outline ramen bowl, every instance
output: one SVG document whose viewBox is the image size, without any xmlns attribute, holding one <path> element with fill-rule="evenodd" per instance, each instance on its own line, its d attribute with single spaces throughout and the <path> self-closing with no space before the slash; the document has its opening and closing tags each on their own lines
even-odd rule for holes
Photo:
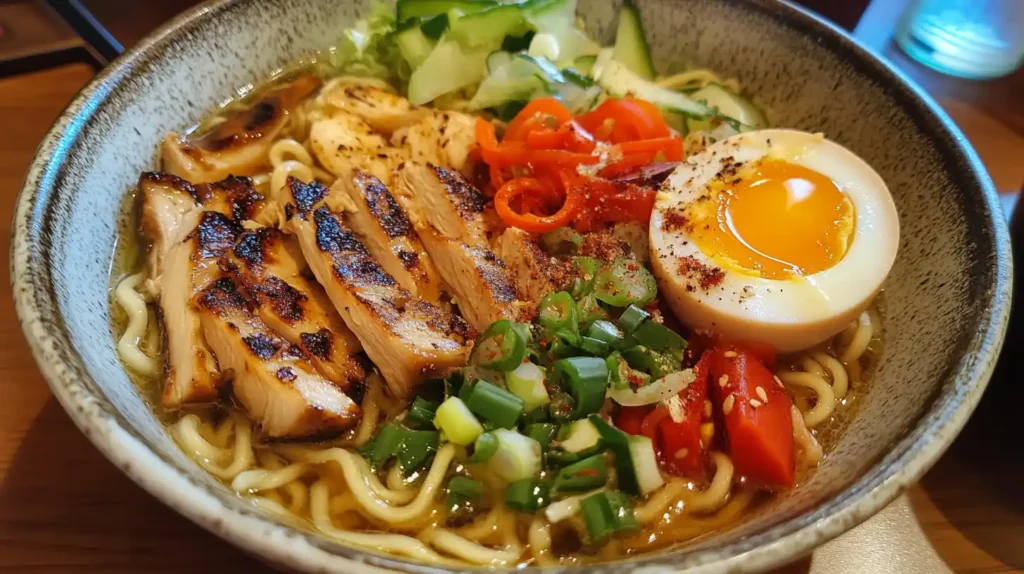
<svg viewBox="0 0 1024 574">
<path fill-rule="evenodd" d="M 760 570 L 790 561 L 868 518 L 918 479 L 947 448 L 974 409 L 989 378 L 1004 335 L 1010 304 L 1011 262 L 1008 236 L 992 183 L 964 136 L 926 94 L 843 32 L 796 7 L 765 0 L 649 0 L 638 2 L 658 64 L 684 60 L 734 77 L 765 106 L 772 124 L 825 134 L 867 160 L 885 180 L 894 197 L 902 229 L 897 260 L 884 286 L 885 332 L 882 356 L 855 416 L 821 466 L 798 489 L 763 506 L 734 527 L 681 548 L 593 567 L 598 572 Z M 219 0 L 191 10 L 164 26 L 107 68 L 75 98 L 42 143 L 20 196 L 14 223 L 12 271 L 17 310 L 34 356 L 55 395 L 85 435 L 116 465 L 149 492 L 206 529 L 271 562 L 293 570 L 372 572 L 389 570 L 424 572 L 436 569 L 345 546 L 262 513 L 197 466 L 176 444 L 133 384 L 116 356 L 110 318 L 111 264 L 127 211 L 125 198 L 141 171 L 154 169 L 154 148 L 165 134 L 194 124 L 213 108 L 294 61 L 330 45 L 342 30 L 370 11 L 370 3 L 321 0 Z M 581 16 L 588 30 L 606 41 L 612 36 L 618 2 L 586 0 Z"/>
</svg>

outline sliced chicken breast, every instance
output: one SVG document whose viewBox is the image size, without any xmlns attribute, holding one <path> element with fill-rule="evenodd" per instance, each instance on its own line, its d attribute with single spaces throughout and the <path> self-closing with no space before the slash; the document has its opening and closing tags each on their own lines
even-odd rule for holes
<svg viewBox="0 0 1024 574">
<path fill-rule="evenodd" d="M 386 184 L 390 183 L 394 168 L 407 158 L 406 150 L 390 146 L 385 138 L 378 134 L 365 122 L 356 115 L 342 111 L 332 113 L 329 117 L 313 123 L 310 133 L 310 145 L 316 158 L 326 169 L 339 178 L 347 178 L 357 169 L 371 173 Z"/>
<path fill-rule="evenodd" d="M 320 286 L 301 275 L 305 263 L 295 239 L 276 229 L 264 227 L 243 232 L 233 248 L 223 258 L 221 266 L 230 273 L 243 293 L 252 301 L 256 313 L 263 322 L 290 343 L 302 349 L 319 373 L 343 388 L 363 380 L 365 373 L 357 355 L 361 346 L 354 334 L 345 326 Z"/>
<path fill-rule="evenodd" d="M 329 190 L 316 182 L 306 184 L 290 177 L 287 188 L 291 200 L 286 206 L 286 230 L 296 235 L 303 253 L 313 272 L 346 323 L 360 340 L 366 353 L 383 375 L 393 395 L 405 398 L 424 379 L 443 375 L 465 364 L 471 346 L 472 334 L 467 324 L 457 315 L 412 295 L 378 264 L 341 215 L 329 207 Z"/>
<path fill-rule="evenodd" d="M 396 193 L 409 214 L 424 245 L 438 269 L 441 277 L 457 300 L 461 313 L 475 329 L 484 330 L 493 322 L 500 319 L 523 320 L 530 306 L 520 296 L 512 273 L 505 264 L 489 247 L 483 213 L 486 198 L 455 171 L 428 164 L 405 162 L 396 173 Z"/>
<path fill-rule="evenodd" d="M 388 136 L 397 130 L 415 123 L 431 113 L 429 109 L 412 106 L 408 100 L 385 88 L 366 84 L 343 83 L 324 95 L 324 102 L 338 109 L 356 115 L 365 122 L 374 130 Z"/>
<path fill-rule="evenodd" d="M 411 160 L 450 168 L 468 175 L 467 159 L 476 142 L 475 130 L 476 120 L 473 116 L 457 112 L 435 110 L 415 123 L 406 128 L 396 131 L 392 137 L 392 145 L 406 149 Z"/>
<path fill-rule="evenodd" d="M 187 404 L 210 402 L 218 399 L 218 365 L 202 335 L 198 315 L 192 304 L 195 296 L 219 276 L 218 259 L 232 248 L 242 229 L 222 213 L 207 211 L 201 213 L 195 229 L 183 240 L 169 250 L 164 260 L 164 271 L 160 278 L 160 307 L 167 336 L 168 358 L 168 374 L 161 400 L 164 407 L 174 408 Z"/>
<path fill-rule="evenodd" d="M 572 282 L 573 270 L 569 263 L 545 253 L 541 247 L 537 236 L 510 226 L 494 242 L 495 252 L 514 274 L 516 284 L 521 294 L 526 299 L 538 303 L 547 295 L 562 289 Z"/>
<path fill-rule="evenodd" d="M 199 206 L 196 199 L 195 190 L 188 182 L 172 175 L 158 172 L 146 172 L 141 175 L 139 182 L 141 229 L 144 237 L 150 244 L 147 263 L 150 278 L 157 280 L 163 273 L 163 262 L 168 251 L 196 226 L 198 215 L 189 217 L 189 213 L 198 210 Z"/>
<path fill-rule="evenodd" d="M 268 154 L 273 141 L 285 126 L 289 110 L 321 86 L 320 80 L 313 76 L 302 76 L 289 83 L 272 89 L 254 104 L 226 117 L 224 121 L 198 137 L 183 137 L 175 133 L 169 134 L 161 145 L 161 157 L 164 171 L 185 179 L 195 184 L 213 182 L 225 179 L 230 175 L 245 176 L 253 175 L 269 169 Z"/>
<path fill-rule="evenodd" d="M 320 375 L 305 358 L 302 351 L 278 336 L 252 312 L 230 278 L 222 277 L 203 290 L 197 300 L 203 335 L 214 351 L 226 376 L 230 376 L 234 395 L 268 440 L 330 438 L 337 436 L 358 422 L 361 415 L 359 407 L 339 387 Z"/>
<path fill-rule="evenodd" d="M 254 221 L 258 223 L 273 222 L 275 215 L 263 213 L 267 208 L 267 203 L 263 195 L 256 191 L 253 181 L 247 177 L 230 176 L 220 181 L 200 184 L 194 186 L 196 197 L 202 205 L 204 210 L 220 212 L 240 224 L 245 221 Z"/>
<path fill-rule="evenodd" d="M 352 207 L 345 215 L 350 226 L 383 269 L 395 278 L 399 285 L 418 297 L 434 303 L 439 301 L 441 290 L 441 280 L 431 260 L 402 208 L 385 185 L 377 177 L 357 169 L 350 177 L 339 179 L 330 193 L 345 193 L 351 199 Z"/>
</svg>

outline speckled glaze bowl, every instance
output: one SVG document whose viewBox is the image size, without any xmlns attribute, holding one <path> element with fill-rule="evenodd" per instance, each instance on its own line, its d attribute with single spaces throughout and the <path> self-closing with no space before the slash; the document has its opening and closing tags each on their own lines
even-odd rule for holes
<svg viewBox="0 0 1024 574">
<path fill-rule="evenodd" d="M 796 8 L 767 0 L 640 0 L 640 8 L 659 64 L 683 59 L 735 77 L 766 106 L 773 124 L 824 133 L 861 155 L 883 176 L 895 197 L 903 231 L 898 259 L 885 286 L 887 316 L 884 355 L 858 414 L 821 468 L 793 494 L 779 499 L 736 528 L 674 552 L 596 567 L 593 572 L 762 570 L 791 560 L 868 518 L 920 477 L 946 449 L 975 407 L 991 373 L 1007 324 L 1011 287 L 1010 244 L 992 182 L 964 137 L 928 96 L 841 31 Z M 43 142 L 20 196 L 14 223 L 12 274 L 18 314 L 37 362 L 55 394 L 79 427 L 113 463 L 155 496 L 215 534 L 288 569 L 344 572 L 437 571 L 376 554 L 342 546 L 310 533 L 286 527 L 254 509 L 199 468 L 178 449 L 132 385 L 115 356 L 109 318 L 109 275 L 125 194 L 143 170 L 154 168 L 155 146 L 164 134 L 194 123 L 217 104 L 293 60 L 332 43 L 339 31 L 369 11 L 369 3 L 331 0 L 220 0 L 201 6 L 173 20 L 104 70 L 70 105 Z M 619 3 L 605 0 L 578 0 L 588 28 L 609 42 Z"/>
</svg>

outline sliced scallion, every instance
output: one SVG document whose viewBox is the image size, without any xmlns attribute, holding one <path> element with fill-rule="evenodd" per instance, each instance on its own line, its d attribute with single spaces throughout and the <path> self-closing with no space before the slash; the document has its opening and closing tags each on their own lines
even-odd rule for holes
<svg viewBox="0 0 1024 574">
<path fill-rule="evenodd" d="M 651 320 L 643 321 L 633 332 L 632 336 L 639 344 L 656 351 L 681 350 L 685 349 L 687 345 L 687 341 L 680 335 L 662 324 L 656 322 Z"/>
<path fill-rule="evenodd" d="M 592 323 L 587 330 L 586 335 L 587 337 L 603 341 L 611 347 L 615 348 L 621 345 L 624 340 L 624 335 L 622 330 L 612 322 L 604 320 L 597 320 Z"/>
<path fill-rule="evenodd" d="M 583 351 L 593 356 L 602 357 L 608 354 L 610 347 L 608 343 L 602 340 L 584 336 L 579 338 L 577 345 Z"/>
<path fill-rule="evenodd" d="M 471 412 L 496 425 L 503 428 L 511 428 L 515 426 L 525 409 L 525 403 L 523 399 L 486 381 L 478 381 L 474 386 L 467 399 L 466 404 Z"/>
<path fill-rule="evenodd" d="M 534 423 L 524 426 L 524 434 L 529 437 L 535 440 L 540 444 L 542 449 L 547 449 L 550 444 L 558 432 L 558 425 L 551 423 Z"/>
<path fill-rule="evenodd" d="M 605 455 L 600 454 L 582 460 L 561 469 L 556 476 L 553 486 L 554 490 L 559 493 L 568 492 L 580 492 L 593 489 L 602 486 L 607 482 L 608 476 L 607 464 Z"/>
<path fill-rule="evenodd" d="M 545 482 L 535 478 L 527 478 L 511 482 L 505 489 L 505 505 L 514 510 L 527 513 L 533 513 L 549 504 L 549 485 Z"/>
<path fill-rule="evenodd" d="M 550 398 L 544 385 L 545 373 L 542 368 L 531 362 L 523 362 L 514 370 L 506 375 L 506 381 L 509 391 L 523 400 L 525 404 L 525 410 L 529 412 L 550 402 Z"/>
<path fill-rule="evenodd" d="M 575 403 L 573 414 L 574 418 L 582 418 L 598 412 L 604 403 L 605 395 L 607 388 L 609 372 L 604 359 L 595 357 L 572 357 L 565 359 L 561 359 L 552 364 L 552 369 L 561 375 L 572 395 Z"/>
<path fill-rule="evenodd" d="M 596 276 L 594 284 L 594 293 L 598 300 L 614 307 L 626 307 L 630 305 L 644 306 L 654 300 L 657 294 L 657 286 L 654 276 L 640 262 L 623 258 L 615 261 L 609 265 L 603 266 Z"/>
<path fill-rule="evenodd" d="M 540 444 L 535 440 L 512 430 L 504 429 L 498 429 L 493 431 L 498 441 L 498 449 L 488 462 L 488 467 L 497 475 L 507 481 L 513 481 L 537 476 L 540 472 L 542 467 L 542 454 Z"/>
<path fill-rule="evenodd" d="M 478 341 L 473 351 L 473 358 L 476 363 L 484 367 L 506 372 L 513 370 L 526 358 L 528 344 L 530 339 L 529 326 L 503 319 L 491 324 Z"/>
<path fill-rule="evenodd" d="M 498 448 L 498 441 L 496 436 L 491 432 L 485 432 L 475 439 L 473 454 L 469 457 L 468 462 L 472 464 L 478 464 L 487 462 L 496 452 Z"/>
<path fill-rule="evenodd" d="M 569 334 L 578 334 L 578 316 L 575 302 L 569 293 L 562 291 L 547 295 L 540 304 L 538 314 L 538 320 L 548 333 L 561 333 L 564 338 Z"/>
<path fill-rule="evenodd" d="M 600 492 L 583 499 L 581 506 L 582 516 L 592 545 L 600 545 L 605 543 L 611 535 L 621 532 L 638 530 L 639 526 L 627 497 L 620 492 Z"/>
<path fill-rule="evenodd" d="M 396 453 L 397 463 L 402 474 L 407 477 L 427 465 L 433 458 L 439 444 L 439 433 L 435 431 L 423 431 L 406 430 L 402 441 Z"/>
<path fill-rule="evenodd" d="M 478 436 L 484 432 L 484 428 L 462 400 L 457 397 L 449 397 L 437 410 L 434 422 L 434 426 L 445 433 L 449 441 L 457 445 L 466 446 L 474 442 Z"/>
<path fill-rule="evenodd" d="M 625 333 L 630 334 L 646 320 L 651 316 L 648 312 L 634 305 L 630 305 L 623 311 L 618 320 L 618 325 L 622 328 Z"/>
<path fill-rule="evenodd" d="M 405 419 L 407 424 L 414 428 L 421 429 L 432 427 L 432 422 L 436 414 L 436 411 L 440 404 L 427 401 L 422 398 L 417 397 L 410 408 Z"/>
</svg>

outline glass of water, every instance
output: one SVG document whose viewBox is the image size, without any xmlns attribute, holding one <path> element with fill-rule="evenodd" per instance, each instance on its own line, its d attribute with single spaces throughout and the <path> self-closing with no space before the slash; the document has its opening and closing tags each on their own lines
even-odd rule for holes
<svg viewBox="0 0 1024 574">
<path fill-rule="evenodd" d="M 904 14 L 896 33 L 896 40 L 903 50 L 923 64 L 947 74 L 974 79 L 994 78 L 1011 73 L 1024 61 L 1024 0 L 913 0 Z"/>
</svg>

